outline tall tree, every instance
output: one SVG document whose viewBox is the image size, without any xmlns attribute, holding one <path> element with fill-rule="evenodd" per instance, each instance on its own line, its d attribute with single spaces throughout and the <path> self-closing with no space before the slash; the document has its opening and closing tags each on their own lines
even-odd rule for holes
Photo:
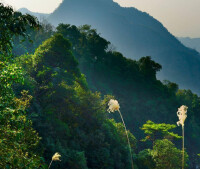
<svg viewBox="0 0 200 169">
<path fill-rule="evenodd" d="M 163 124 L 157 124 L 149 120 L 150 121 L 148 121 L 142 126 L 141 131 L 142 129 L 147 136 L 141 141 L 145 141 L 150 140 L 153 142 L 153 146 L 155 142 L 157 139 L 167 138 L 170 139 L 176 138 L 180 139 L 181 137 L 174 133 L 169 130 L 174 130 L 172 129 L 176 128 L 176 125 L 170 124 L 161 123 Z"/>
<path fill-rule="evenodd" d="M 23 15 L 19 12 L 15 12 L 11 7 L 6 7 L 0 2 L 0 66 L 0 119 L 0 159 L 0 168 L 9 168 L 13 169 L 26 168 L 35 168 L 42 167 L 43 163 L 40 157 L 40 152 L 37 152 L 37 146 L 39 142 L 40 138 L 36 132 L 32 127 L 32 123 L 28 118 L 27 120 L 26 110 L 32 97 L 28 93 L 27 91 L 22 91 L 20 98 L 17 98 L 13 90 L 13 85 L 16 83 L 23 83 L 23 73 L 22 69 L 17 64 L 13 62 L 12 51 L 12 40 L 14 35 L 23 35 L 24 37 L 28 36 L 25 33 L 27 27 L 29 26 L 33 28 L 38 27 L 37 20 L 29 15 Z"/>
<path fill-rule="evenodd" d="M 181 159 L 182 151 L 176 148 L 174 144 L 170 141 L 166 139 L 162 139 L 164 140 L 157 140 L 154 146 L 152 151 L 152 155 L 156 165 L 155 169 L 168 169 L 166 168 L 180 169 L 182 165 Z M 185 152 L 185 166 L 187 166 L 188 156 Z"/>
</svg>

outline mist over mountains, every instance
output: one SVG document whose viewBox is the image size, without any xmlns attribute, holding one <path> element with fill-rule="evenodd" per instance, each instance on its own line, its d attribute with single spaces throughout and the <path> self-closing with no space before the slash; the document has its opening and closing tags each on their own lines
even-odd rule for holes
<svg viewBox="0 0 200 169">
<path fill-rule="evenodd" d="M 23 14 L 27 14 L 25 13 L 32 15 L 36 17 L 40 20 L 41 19 L 47 19 L 50 14 L 40 13 L 36 12 L 32 12 L 26 8 L 19 8 L 21 9 L 17 10 Z"/>
<path fill-rule="evenodd" d="M 30 76 L 26 79 L 25 87 L 33 93 L 35 99 L 31 110 L 35 110 L 36 118 L 34 117 L 34 122 L 37 126 L 40 132 L 45 149 L 48 150 L 45 154 L 46 160 L 50 159 L 54 151 L 61 152 L 72 159 L 62 158 L 62 168 L 75 168 L 72 166 L 68 167 L 68 160 L 74 160 L 70 163 L 77 165 L 77 161 L 81 167 L 74 167 L 84 169 L 91 168 L 131 168 L 129 167 L 124 167 L 124 163 L 114 157 L 113 162 L 107 162 L 106 159 L 113 160 L 113 154 L 116 154 L 115 147 L 108 148 L 107 145 L 116 145 L 112 143 L 105 144 L 98 138 L 108 138 L 104 134 L 105 129 L 101 128 L 103 116 L 107 114 L 107 104 L 109 99 L 114 96 L 120 103 L 120 107 L 123 111 L 125 121 L 129 130 L 134 133 L 139 142 L 145 134 L 141 131 L 141 126 L 149 119 L 157 123 L 167 123 L 176 124 L 177 120 L 177 109 L 179 105 L 187 105 L 189 108 L 189 114 L 186 126 L 186 138 L 185 142 L 190 158 L 190 165 L 194 169 L 196 168 L 196 154 L 200 152 L 199 147 L 200 139 L 199 134 L 200 114 L 200 98 L 189 90 L 179 90 L 178 85 L 168 81 L 160 82 L 156 77 L 158 71 L 160 71 L 162 63 L 163 69 L 159 75 L 160 79 L 168 79 L 179 84 L 182 88 L 191 89 L 196 92 L 199 92 L 199 71 L 200 66 L 199 53 L 192 49 L 186 47 L 172 35 L 171 35 L 163 25 L 147 14 L 139 11 L 134 8 L 123 8 L 112 1 L 104 0 L 65 0 L 61 6 L 47 18 L 55 26 L 63 22 L 56 28 L 46 22 L 41 23 L 41 29 L 31 30 L 27 31 L 32 41 L 32 44 L 27 40 L 20 44 L 21 40 L 19 36 L 14 37 L 13 54 L 19 58 L 18 62 L 29 72 Z M 75 149 L 77 153 L 84 152 L 83 156 L 81 156 L 82 161 L 68 153 Z M 145 162 L 139 156 L 135 156 L 138 160 L 138 168 L 144 169 Z M 108 38 L 124 55 L 109 48 Z M 137 150 L 141 156 L 144 156 L 142 152 L 146 145 L 140 143 Z M 109 114 L 109 118 L 114 118 L 119 123 L 118 115 L 113 114 Z M 97 134 L 96 130 L 101 133 L 97 138 L 100 142 L 93 141 Z M 64 136 L 69 127 L 71 129 L 75 128 L 75 130 Z M 99 94 L 105 95 L 103 102 L 99 102 L 98 98 L 103 97 Z M 96 28 L 106 39 L 102 38 L 93 28 Z M 67 23 L 78 25 L 85 25 L 80 28 Z M 102 117 L 99 107 L 103 104 Z M 96 92 L 94 96 L 87 91 Z M 56 140 L 60 140 L 59 145 L 55 144 Z M 118 167 L 112 167 L 116 161 Z M 90 149 L 91 142 L 95 144 Z M 176 132 L 180 134 L 180 127 Z M 176 168 L 171 166 L 163 168 Z M 56 116 L 60 121 L 56 122 Z M 42 119 L 48 119 L 45 123 Z M 119 157 L 127 157 L 124 154 Z M 127 60 L 124 56 L 131 58 Z M 101 120 L 97 122 L 96 117 Z M 90 26 L 84 24 L 92 25 L 92 29 Z M 62 127 L 56 127 L 57 124 Z M 140 59 L 137 61 L 132 59 Z M 153 61 L 149 56 L 152 56 Z M 70 142 L 66 144 L 69 139 Z"/>
<path fill-rule="evenodd" d="M 118 51 L 122 52 L 127 58 L 138 59 L 144 56 L 151 56 L 156 62 L 160 63 L 163 67 L 162 71 L 158 74 L 158 78 L 162 80 L 166 79 L 178 83 L 181 88 L 190 89 L 199 94 L 200 78 L 200 56 L 198 52 L 185 46 L 171 34 L 168 31 L 161 23 L 148 14 L 140 11 L 135 8 L 125 8 L 120 6 L 112 0 L 64 0 L 63 3 L 47 18 L 51 23 L 56 26 L 60 23 L 66 23 L 78 26 L 88 24 L 97 30 L 100 34 L 114 45 Z"/>
<path fill-rule="evenodd" d="M 199 52 L 200 52 L 200 38 L 196 38 L 182 37 L 178 37 L 179 40 L 186 46 L 196 50 Z"/>
</svg>

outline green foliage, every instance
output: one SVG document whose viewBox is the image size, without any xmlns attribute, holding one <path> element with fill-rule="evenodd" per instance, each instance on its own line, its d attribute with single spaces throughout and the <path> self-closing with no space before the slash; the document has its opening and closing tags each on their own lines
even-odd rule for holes
<svg viewBox="0 0 200 169">
<path fill-rule="evenodd" d="M 149 57 L 144 57 L 137 61 L 125 58 L 122 54 L 109 49 L 110 43 L 104 39 L 93 29 L 88 24 L 81 27 L 65 24 L 61 24 L 56 28 L 56 32 L 47 31 L 41 34 L 40 33 L 40 38 L 51 37 L 51 34 L 58 33 L 62 34 L 66 38 L 70 40 L 71 44 L 71 49 L 73 54 L 79 62 L 78 66 L 80 71 L 85 74 L 78 78 L 68 74 L 66 76 L 67 85 L 64 86 L 69 89 L 74 79 L 76 79 L 74 84 L 79 84 L 78 90 L 83 91 L 81 87 L 100 92 L 104 95 L 110 95 L 105 102 L 105 111 L 108 100 L 114 95 L 119 101 L 127 127 L 140 140 L 145 136 L 139 128 L 141 126 L 148 120 L 152 120 L 156 123 L 166 123 L 175 124 L 178 120 L 176 113 L 177 112 L 177 108 L 184 104 L 190 108 L 188 112 L 188 119 L 186 122 L 187 127 L 185 128 L 186 132 L 185 138 L 186 146 L 192 162 L 196 163 L 196 154 L 199 153 L 200 141 L 200 134 L 199 136 L 200 124 L 199 116 L 200 108 L 200 98 L 189 90 L 179 90 L 177 84 L 167 81 L 162 82 L 156 79 L 156 74 L 162 67 Z M 20 57 L 24 61 L 20 61 L 32 77 L 28 78 L 32 83 L 30 87 L 32 92 L 34 84 L 45 82 L 34 88 L 41 89 L 50 88 L 53 83 L 55 87 L 56 80 L 62 79 L 57 68 L 53 67 L 53 62 L 51 66 L 47 56 L 46 63 L 36 64 L 34 68 L 32 67 L 33 61 L 33 57 Z M 73 104 L 78 102 L 78 97 L 74 97 L 70 98 L 72 90 L 64 93 L 60 88 L 60 96 L 64 97 L 66 93 L 69 97 L 68 102 Z M 50 97 L 53 101 L 50 103 L 57 104 L 56 108 L 45 111 L 51 113 L 58 108 L 60 112 L 61 105 L 56 103 L 58 102 Z M 48 101 L 45 95 L 44 100 L 36 104 L 37 109 L 40 113 L 42 111 L 40 105 Z M 120 121 L 119 115 L 111 114 L 110 113 L 109 118 L 115 118 L 116 121 Z M 142 142 L 139 148 L 139 152 L 144 147 L 148 146 L 148 143 Z M 37 90 L 39 96 L 46 92 L 42 90 Z M 91 101 L 87 101 L 84 108 L 85 109 L 90 112 L 87 104 Z M 37 47 L 41 44 L 37 40 L 33 46 Z M 28 46 L 26 51 L 33 52 L 33 50 Z M 39 66 L 40 70 L 35 72 L 32 70 L 35 69 Z M 175 130 L 180 135 L 181 130 Z M 171 139 L 171 136 L 164 136 L 168 139 Z M 163 138 L 162 133 L 160 133 L 160 138 Z M 56 93 L 57 89 L 51 91 Z M 74 106 L 69 106 L 69 109 Z M 69 81 L 71 82 L 69 86 Z M 35 112 L 34 114 L 39 114 Z"/>
<path fill-rule="evenodd" d="M 162 66 L 159 64 L 155 62 L 150 58 L 152 57 L 146 56 L 148 57 L 144 57 L 139 60 L 139 68 L 146 78 L 148 78 L 152 79 L 152 78 L 156 79 L 156 73 L 162 69 Z"/>
<path fill-rule="evenodd" d="M 98 0 L 92 1 L 74 0 L 76 1 L 63 0 L 63 3 L 48 17 L 52 24 L 57 25 L 60 23 L 70 23 L 76 25 L 80 25 L 90 23 L 92 27 L 97 29 L 97 31 L 102 33 L 103 37 L 110 40 L 117 48 L 117 50 L 122 52 L 126 58 L 137 59 L 147 55 L 152 57 L 152 59 L 162 65 L 163 69 L 159 75 L 160 79 L 168 79 L 179 84 L 183 88 L 189 88 L 200 94 L 199 85 L 200 87 L 200 80 L 199 76 L 200 64 L 199 55 L 197 51 L 186 47 L 171 34 L 162 24 L 147 13 L 140 11 L 134 7 L 128 8 L 121 7 L 115 2 L 111 0 Z"/>
<path fill-rule="evenodd" d="M 85 153 L 83 152 L 77 152 L 73 150 L 71 152 L 70 150 L 68 156 L 70 157 L 69 162 L 69 168 L 77 169 L 81 168 L 82 169 L 88 169 L 87 164 L 87 159 L 85 157 Z"/>
<path fill-rule="evenodd" d="M 60 34 L 55 34 L 36 49 L 35 55 L 26 56 L 22 56 L 16 60 L 27 70 L 27 75 L 26 79 L 34 79 L 33 92 L 34 99 L 31 108 L 33 114 L 32 119 L 35 127 L 42 138 L 41 145 L 44 149 L 44 156 L 48 163 L 53 153 L 58 151 L 62 156 L 62 163 L 53 163 L 52 166 L 59 168 L 93 168 L 102 169 L 104 168 L 129 169 L 131 165 L 130 160 L 128 147 L 125 132 L 122 124 L 115 123 L 115 120 L 108 120 L 107 115 L 107 103 L 109 96 L 107 96 L 103 101 L 99 92 L 91 92 L 89 89 L 84 75 L 80 73 L 77 60 L 76 60 L 71 51 L 71 44 Z M 132 149 L 136 149 L 136 139 L 129 131 L 129 135 Z"/>
<path fill-rule="evenodd" d="M 27 38 L 28 34 L 26 34 L 27 27 L 34 28 L 38 28 L 39 26 L 37 19 L 32 16 L 27 14 L 26 15 L 22 15 L 20 12 L 16 12 L 11 8 L 13 7 L 5 6 L 1 3 L 0 4 L 0 9 L 1 13 L 0 22 L 0 51 L 3 52 L 7 52 L 11 51 L 10 49 L 12 46 L 12 40 L 14 35 L 20 35 Z"/>
<path fill-rule="evenodd" d="M 166 85 L 170 93 L 171 92 L 173 94 L 177 93 L 179 89 L 179 86 L 175 83 L 173 83 L 167 80 L 164 80 L 163 84 Z"/>
<path fill-rule="evenodd" d="M 39 71 L 43 68 L 43 62 L 48 70 L 48 67 L 58 67 L 63 69 L 65 68 L 68 72 L 71 71 L 75 74 L 80 74 L 80 73 L 77 67 L 78 63 L 77 61 L 72 54 L 71 49 L 71 44 L 66 38 L 65 40 L 61 34 L 56 34 L 51 38 L 44 42 L 36 51 L 34 56 L 33 57 L 33 64 L 36 68 L 36 71 Z"/>
<path fill-rule="evenodd" d="M 146 149 L 139 152 L 137 160 L 137 164 L 139 168 L 144 169 L 164 169 L 168 168 L 179 169 L 182 167 L 182 150 L 177 149 L 175 145 L 170 141 L 168 139 L 164 139 L 162 140 L 156 140 L 152 150 L 150 149 Z M 185 155 L 185 166 L 187 167 L 188 158 L 188 154 L 186 152 Z"/>
<path fill-rule="evenodd" d="M 27 33 L 29 37 L 28 39 L 24 39 L 24 37 L 22 36 L 14 36 L 13 40 L 14 42 L 13 50 L 13 54 L 16 56 L 18 56 L 29 53 L 34 53 L 36 48 L 44 41 L 53 35 L 53 26 L 46 21 L 44 19 L 44 21 L 40 23 L 40 27 L 37 29 L 35 29 L 27 28 L 26 34 Z"/>
<path fill-rule="evenodd" d="M 166 139 L 162 140 L 157 140 L 153 148 L 152 152 L 152 156 L 154 160 L 156 165 L 155 169 L 165 169 L 167 168 L 180 169 L 182 165 L 181 161 L 182 155 L 182 151 L 176 148 L 174 144 L 170 141 Z M 186 152 L 185 155 L 185 166 L 187 166 L 188 156 Z"/>
<path fill-rule="evenodd" d="M 163 124 L 157 124 L 149 120 L 150 121 L 148 121 L 142 126 L 141 131 L 142 129 L 147 136 L 141 141 L 145 141 L 150 140 L 153 142 L 154 145 L 154 142 L 158 139 L 162 138 L 162 137 L 170 139 L 176 138 L 177 139 L 183 138 L 177 134 L 173 133 L 174 132 L 169 132 L 169 130 L 174 130 L 172 129 L 176 128 L 176 125 L 161 123 Z"/>
<path fill-rule="evenodd" d="M 151 151 L 153 151 L 149 149 L 145 149 L 141 151 L 140 151 L 137 158 L 137 162 L 138 168 L 145 169 L 155 169 L 155 163 L 153 159 L 153 157 Z"/>
<path fill-rule="evenodd" d="M 8 168 L 12 169 L 23 168 L 32 168 L 45 167 L 44 164 L 43 159 L 41 158 L 37 148 L 40 138 L 36 132 L 32 127 L 32 122 L 28 119 L 25 111 L 29 105 L 32 98 L 27 91 L 21 91 L 21 97 L 16 97 L 12 87 L 17 83 L 23 84 L 23 72 L 21 67 L 17 64 L 13 62 L 13 57 L 11 53 L 12 49 L 12 39 L 14 35 L 22 35 L 26 37 L 25 31 L 27 26 L 34 27 L 38 26 L 36 20 L 32 17 L 28 15 L 23 15 L 20 13 L 12 11 L 14 10 L 10 7 L 6 7 L 0 3 L 1 18 L 0 19 L 0 85 L 0 139 L 0 168 Z"/>
<path fill-rule="evenodd" d="M 114 114 L 107 115 L 107 102 L 115 95 L 120 101 L 121 108 L 125 113 L 125 119 L 129 129 L 135 133 L 139 139 L 143 136 L 138 128 L 148 119 L 153 119 L 157 122 L 161 121 L 175 123 L 176 111 L 180 104 L 187 104 L 190 108 L 190 115 L 187 122 L 186 133 L 186 143 L 192 141 L 193 145 L 187 145 L 190 154 L 197 154 L 199 142 L 199 127 L 200 98 L 189 90 L 178 90 L 178 85 L 168 81 L 161 82 L 156 79 L 156 74 L 163 67 L 148 56 L 136 61 L 126 58 L 120 53 L 109 49 L 110 43 L 99 35 L 96 30 L 87 25 L 78 27 L 60 23 L 55 32 L 50 24 L 44 23 L 37 32 L 31 28 L 39 28 L 38 21 L 30 15 L 24 15 L 0 4 L 1 15 L 0 22 L 0 91 L 0 168 L 45 168 L 44 161 L 41 157 L 43 151 L 46 162 L 50 162 L 52 155 L 58 151 L 62 156 L 62 162 L 52 164 L 53 168 L 86 169 L 91 168 L 102 169 L 106 168 L 113 169 L 127 169 L 131 167 L 129 150 L 123 125 L 114 121 L 119 121 L 119 117 Z M 177 126 L 163 123 L 159 124 L 149 121 L 141 128 L 147 136 L 143 139 L 153 141 L 153 150 L 147 149 L 142 150 L 146 143 L 140 143 L 138 156 L 133 152 L 137 150 L 135 137 L 128 131 L 133 154 L 135 167 L 152 169 L 181 168 L 181 152 L 170 140 L 181 137 L 171 131 Z M 32 52 L 32 55 L 23 55 L 14 59 L 11 53 L 14 38 L 14 54 L 19 55 Z M 31 44 L 25 37 L 30 37 L 34 40 Z M 27 91 L 21 89 L 30 90 L 33 97 L 29 95 Z M 32 120 L 34 128 L 39 132 L 39 136 L 32 126 Z M 100 92 L 107 95 L 103 98 Z M 185 158 L 187 163 L 188 157 L 186 153 Z M 26 114 L 27 107 L 30 113 Z M 21 45 L 20 41 L 24 41 Z"/>
<path fill-rule="evenodd" d="M 0 140 L 0 158 L 1 160 L 0 165 L 2 169 L 6 167 L 15 169 L 16 168 L 22 168 L 26 167 L 31 168 L 36 168 L 42 165 L 42 162 L 38 153 L 36 153 L 38 144 L 40 140 L 39 136 L 36 132 L 32 127 L 31 121 L 27 119 L 25 111 L 26 108 L 29 104 L 31 98 L 26 91 L 22 91 L 22 98 L 10 98 L 1 102 L 1 106 L 0 108 L 1 112 L 0 121 L 0 133 L 1 131 Z"/>
<path fill-rule="evenodd" d="M 27 119 L 25 110 L 29 105 L 29 103 L 32 97 L 25 91 L 22 92 L 22 98 L 16 98 L 12 88 L 15 83 L 23 83 L 23 78 L 22 69 L 16 64 L 11 64 L 11 56 L 6 56 L 5 53 L 0 55 L 1 59 L 0 78 L 1 83 L 0 84 L 0 109 L 1 113 L 0 118 L 0 133 L 1 131 L 0 140 L 0 156 L 1 160 L 0 164 L 1 168 L 7 167 L 10 168 L 19 168 L 28 167 L 32 168 L 37 167 L 42 165 L 42 162 L 38 153 L 36 153 L 37 149 L 36 149 L 40 139 L 37 133 L 32 127 L 32 122 Z"/>
</svg>

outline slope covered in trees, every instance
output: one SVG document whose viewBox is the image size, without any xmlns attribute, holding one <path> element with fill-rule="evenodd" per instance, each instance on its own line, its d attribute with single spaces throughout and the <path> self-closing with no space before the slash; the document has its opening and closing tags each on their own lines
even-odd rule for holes
<svg viewBox="0 0 200 169">
<path fill-rule="evenodd" d="M 132 169 L 130 157 L 133 158 L 134 168 L 153 169 L 180 168 L 182 152 L 179 147 L 181 137 L 177 135 L 180 131 L 175 125 L 177 108 L 183 104 L 189 106 L 188 117 L 185 124 L 186 132 L 186 147 L 190 157 L 190 164 L 188 160 L 188 156 L 185 152 L 185 166 L 190 165 L 190 168 L 196 168 L 199 164 L 197 156 L 199 144 L 199 114 L 200 98 L 188 90 L 178 90 L 178 85 L 167 81 L 163 83 L 156 79 L 156 73 L 163 67 L 148 57 L 144 57 L 137 61 L 127 59 L 121 54 L 110 49 L 109 42 L 101 37 L 97 32 L 87 25 L 80 27 L 62 24 L 58 26 L 55 33 L 49 24 L 39 25 L 36 19 L 29 15 L 24 15 L 0 4 L 1 17 L 0 22 L 0 82 L 0 160 L 0 167 L 13 169 L 30 168 L 48 168 L 48 164 L 52 168 L 87 169 L 91 168 L 100 169 Z M 130 156 L 123 123 L 116 123 L 114 119 L 119 122 L 119 114 L 109 114 L 107 110 L 109 99 L 118 98 L 120 105 L 120 109 L 125 118 L 125 122 L 130 130 L 129 135 L 132 152 Z M 52 155 L 58 151 L 61 155 L 61 162 L 56 162 Z M 32 43 L 28 42 L 32 39 Z"/>
<path fill-rule="evenodd" d="M 139 129 L 147 120 L 151 120 L 157 123 L 168 123 L 175 124 L 178 120 L 176 113 L 178 108 L 183 104 L 189 106 L 188 115 L 186 122 L 186 147 L 190 157 L 190 168 L 195 167 L 198 163 L 197 153 L 199 153 L 199 122 L 200 98 L 189 90 L 179 90 L 177 84 L 167 81 L 162 82 L 156 79 L 156 73 L 163 67 L 155 62 L 149 57 L 144 57 L 137 61 L 126 58 L 121 54 L 112 50 L 109 46 L 109 42 L 101 37 L 96 31 L 87 25 L 80 27 L 62 24 L 56 28 L 56 32 L 52 31 L 51 26 L 47 25 L 43 27 L 37 32 L 29 32 L 32 40 L 36 39 L 35 43 L 24 42 L 23 45 L 27 48 L 22 48 L 18 43 L 18 39 L 16 39 L 15 52 L 19 55 L 27 52 L 33 53 L 33 49 L 41 44 L 42 39 L 49 37 L 58 32 L 59 34 L 43 43 L 32 56 L 21 56 L 20 61 L 31 76 L 27 79 L 34 79 L 33 83 L 28 81 L 27 84 L 35 84 L 26 86 L 32 92 L 35 99 L 33 117 L 37 116 L 33 123 L 37 126 L 38 122 L 45 122 L 37 127 L 43 137 L 43 145 L 49 145 L 45 153 L 48 160 L 55 149 L 58 148 L 57 143 L 62 145 L 59 151 L 66 155 L 73 150 L 75 153 L 86 152 L 80 159 L 83 159 L 80 165 L 86 165 L 85 161 L 89 160 L 91 154 L 96 154 L 96 151 L 83 148 L 81 144 L 79 149 L 74 148 L 71 144 L 76 146 L 82 138 L 82 131 L 85 136 L 87 132 L 90 132 L 89 127 L 94 128 L 93 123 L 98 124 L 98 119 L 96 122 L 96 116 L 89 118 L 87 113 L 92 114 L 97 110 L 98 105 L 104 106 L 103 111 L 106 115 L 106 101 L 100 101 L 103 96 L 109 94 L 115 96 L 119 101 L 126 123 L 128 127 L 138 140 L 138 149 L 134 152 L 141 151 L 134 160 L 134 163 L 144 168 L 143 162 L 148 165 L 154 168 L 154 162 L 148 160 L 157 156 L 152 157 L 150 150 L 143 150 L 152 147 L 148 142 L 144 143 L 139 141 L 144 138 L 143 131 Z M 56 118 L 63 120 L 62 124 L 72 125 L 71 130 L 75 133 L 74 137 L 70 134 L 64 138 L 61 126 L 61 132 L 57 131 L 56 126 L 61 122 L 55 123 Z M 162 141 L 166 146 L 166 151 L 174 151 L 178 154 L 178 150 L 174 149 L 172 144 L 166 141 Z M 90 88 L 93 92 L 99 91 L 103 94 L 102 96 L 86 92 Z M 120 119 L 117 114 L 110 114 L 109 118 L 115 118 L 119 123 Z M 53 136 L 56 133 L 60 133 L 61 138 L 57 142 Z M 95 162 L 97 157 L 93 157 L 96 158 L 89 162 L 89 166 L 96 166 Z M 73 130 L 74 124 L 78 125 L 78 135 Z M 62 165 L 74 166 L 69 164 L 70 156 Z M 81 75 L 77 67 L 78 60 L 80 71 L 86 75 L 86 79 Z M 181 141 L 174 140 L 177 146 L 181 148 Z M 64 145 L 63 140 L 67 140 L 73 143 Z M 78 98 L 87 98 L 81 104 Z M 72 44 L 71 48 L 68 41 L 64 40 L 62 36 L 68 39 Z M 94 103 L 95 98 L 98 98 L 100 104 Z M 181 129 L 177 128 L 175 131 L 181 134 Z M 48 132 L 49 128 L 53 130 L 49 136 Z M 88 122 L 88 128 L 82 127 Z M 122 160 L 121 165 L 128 165 Z M 78 103 L 82 108 L 76 109 Z M 125 156 L 128 160 L 128 149 Z M 66 152 L 65 146 L 71 150 Z M 76 57 L 77 61 L 73 59 L 72 54 Z M 158 141 L 164 137 L 157 137 Z M 158 165 L 164 161 L 158 161 Z M 82 109 L 84 113 L 79 113 Z M 113 166 L 113 161 L 109 164 Z M 49 115 L 48 121 L 45 120 Z M 159 141 L 157 146 L 162 143 Z M 84 146 L 90 145 L 90 142 Z M 103 153 L 98 150 L 97 153 Z M 84 139 L 83 143 L 88 140 Z M 63 45 L 65 41 L 67 45 Z M 76 140 L 77 136 L 80 139 Z M 54 119 L 52 123 L 49 122 Z M 49 125 L 54 127 L 47 127 Z M 93 135 L 87 136 L 89 138 Z"/>
<path fill-rule="evenodd" d="M 174 83 L 167 81 L 163 83 L 156 79 L 156 73 L 161 69 L 161 65 L 155 62 L 149 57 L 144 57 L 137 61 L 127 59 L 117 52 L 113 51 L 108 51 L 109 42 L 98 35 L 95 30 L 86 25 L 79 28 L 79 29 L 73 26 L 61 24 L 56 30 L 72 41 L 75 56 L 78 58 L 80 66 L 80 70 L 85 74 L 90 87 L 94 91 L 98 90 L 105 94 L 111 94 L 117 97 L 121 103 L 121 107 L 124 111 L 126 121 L 130 130 L 134 132 L 134 134 L 137 138 L 141 138 L 142 134 L 137 126 L 140 126 L 148 120 L 152 120 L 158 123 L 161 122 L 176 124 L 177 120 L 177 114 L 176 116 L 177 109 L 180 105 L 184 104 L 190 107 L 189 112 L 190 117 L 187 122 L 188 127 L 186 129 L 188 134 L 186 142 L 190 148 L 190 152 L 193 153 L 196 151 L 198 146 L 192 146 L 191 142 L 195 145 L 199 144 L 198 136 L 199 134 L 199 114 L 200 98 L 189 90 L 178 90 L 178 85 Z M 191 131 L 194 132 L 191 137 Z"/>
<path fill-rule="evenodd" d="M 13 89 L 14 84 L 24 84 L 24 78 L 23 69 L 18 64 L 14 62 L 14 57 L 12 54 L 12 40 L 14 35 L 20 35 L 24 37 L 27 37 L 26 30 L 28 28 L 33 29 L 39 26 L 37 21 L 32 16 L 28 15 L 23 15 L 19 12 L 15 12 L 12 8 L 8 7 L 4 7 L 4 5 L 0 3 L 0 11 L 1 15 L 0 20 L 0 168 L 10 168 L 14 169 L 21 168 L 32 168 L 45 167 L 41 152 L 38 148 L 38 146 L 40 139 L 37 132 L 33 128 L 31 120 L 27 118 L 27 111 L 26 111 L 30 104 L 32 97 L 28 93 L 28 91 L 23 90 L 19 90 L 20 95 L 16 95 Z"/>
<path fill-rule="evenodd" d="M 130 160 L 126 141 L 123 126 L 107 118 L 107 113 L 106 109 L 108 100 L 111 96 L 106 97 L 102 100 L 99 93 L 92 93 L 88 88 L 84 75 L 80 73 L 77 61 L 71 51 L 71 43 L 61 35 L 58 34 L 47 40 L 37 49 L 34 55 L 25 55 L 18 57 L 12 55 L 13 35 L 17 36 L 22 35 L 26 37 L 26 28 L 38 28 L 37 20 L 29 15 L 23 15 L 17 12 L 14 12 L 12 8 L 4 6 L 0 4 L 1 13 L 4 17 L 1 18 L 1 24 L 0 55 L 1 61 L 0 78 L 1 82 L 0 87 L 0 124 L 1 128 L 0 141 L 0 166 L 2 169 L 7 168 L 13 169 L 32 168 L 48 168 L 47 164 L 51 159 L 52 155 L 57 151 L 62 155 L 62 163 L 53 163 L 51 167 L 58 168 L 75 168 L 79 169 L 94 168 L 130 168 Z M 132 149 L 136 149 L 136 138 L 129 132 Z M 31 127 L 34 127 L 39 132 L 40 138 L 36 131 Z M 21 24 L 16 24 L 21 20 Z M 31 95 L 27 94 L 29 90 Z M 31 108 L 27 109 L 28 105 Z M 24 111 L 27 110 L 28 114 Z"/>
<path fill-rule="evenodd" d="M 162 24 L 149 15 L 134 8 L 124 8 L 120 6 L 112 0 L 64 0 L 62 4 L 49 16 L 48 20 L 56 26 L 60 23 L 72 24 L 78 26 L 86 24 L 92 25 L 93 28 L 97 29 L 100 34 L 114 45 L 118 51 L 122 52 L 125 57 L 134 59 L 138 59 L 144 56 L 152 56 L 153 60 L 161 64 L 163 68 L 157 75 L 161 80 L 166 79 L 178 83 L 182 89 L 190 89 L 199 94 L 200 92 L 200 58 L 199 53 L 182 45 L 174 36 L 170 34 Z"/>
<path fill-rule="evenodd" d="M 107 104 L 111 96 L 108 96 L 102 101 L 100 93 L 92 93 L 88 88 L 86 80 L 83 74 L 81 74 L 78 67 L 78 63 L 74 56 L 72 55 L 70 42 L 61 35 L 60 34 L 56 34 L 41 45 L 32 56 L 22 56 L 17 59 L 27 71 L 26 84 L 24 87 L 31 91 L 34 98 L 34 100 L 31 106 L 31 116 L 34 125 L 42 138 L 41 145 L 43 149 L 45 159 L 51 159 L 52 154 L 57 150 L 62 156 L 62 162 L 57 164 L 52 164 L 58 168 L 75 168 L 79 169 L 94 168 L 130 168 L 130 160 L 128 146 L 126 142 L 126 136 L 123 134 L 124 130 L 122 125 L 108 119 Z M 136 140 L 134 136 L 129 133 L 131 140 L 132 149 L 136 149 Z"/>
</svg>

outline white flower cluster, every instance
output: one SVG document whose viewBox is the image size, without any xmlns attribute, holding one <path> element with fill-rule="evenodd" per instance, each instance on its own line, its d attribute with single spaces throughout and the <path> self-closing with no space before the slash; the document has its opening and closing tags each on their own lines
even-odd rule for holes
<svg viewBox="0 0 200 169">
<path fill-rule="evenodd" d="M 60 159 L 61 155 L 59 153 L 55 153 L 52 158 L 52 161 L 62 161 Z"/>
<path fill-rule="evenodd" d="M 109 114 L 111 112 L 119 111 L 120 106 L 119 105 L 118 101 L 116 100 L 111 99 L 108 104 L 109 108 L 108 109 Z"/>
<path fill-rule="evenodd" d="M 178 107 L 177 115 L 179 119 L 179 121 L 177 123 L 178 126 L 182 125 L 183 127 L 184 125 L 184 123 L 187 117 L 187 111 L 188 107 L 184 105 L 182 105 L 179 109 Z"/>
</svg>

